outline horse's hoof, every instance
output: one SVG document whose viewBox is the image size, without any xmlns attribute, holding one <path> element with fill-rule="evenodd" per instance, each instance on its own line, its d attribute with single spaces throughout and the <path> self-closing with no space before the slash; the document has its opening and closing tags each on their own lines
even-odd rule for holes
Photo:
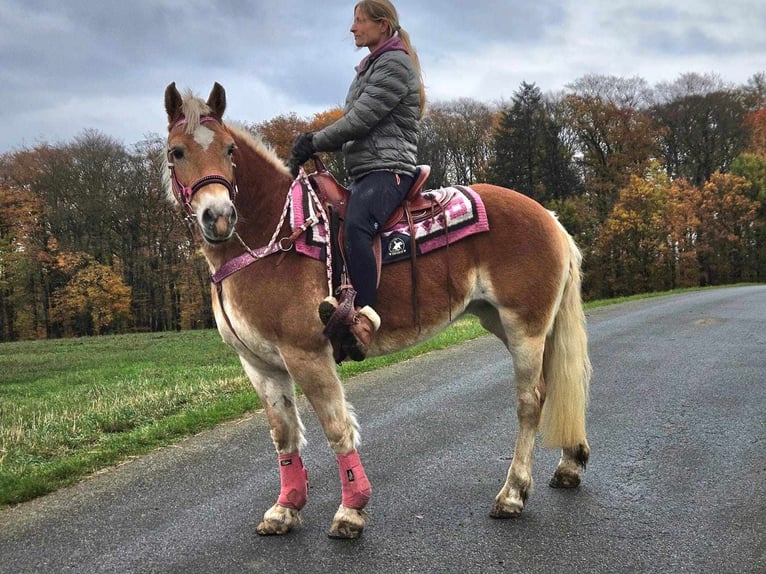
<svg viewBox="0 0 766 574">
<path fill-rule="evenodd" d="M 301 520 L 299 511 L 277 505 L 275 505 L 265 513 L 263 521 L 257 526 L 256 531 L 258 535 L 265 536 L 270 536 L 283 535 L 288 533 L 296 526 L 301 525 Z"/>
<path fill-rule="evenodd" d="M 506 519 L 519 517 L 521 515 L 523 508 L 523 504 L 514 502 L 501 503 L 496 501 L 490 513 L 490 518 L 501 519 Z"/>
<path fill-rule="evenodd" d="M 335 516 L 330 530 L 328 536 L 334 539 L 355 539 L 360 537 L 364 529 L 365 524 L 364 511 L 355 509 L 347 508 L 341 505 Z"/>
<path fill-rule="evenodd" d="M 559 488 L 570 489 L 578 487 L 581 482 L 581 476 L 577 473 L 556 472 L 553 476 L 548 485 L 553 488 Z"/>
<path fill-rule="evenodd" d="M 275 536 L 287 534 L 291 528 L 285 524 L 275 523 L 272 521 L 263 521 L 257 526 L 256 531 L 258 535 L 263 536 Z"/>
</svg>

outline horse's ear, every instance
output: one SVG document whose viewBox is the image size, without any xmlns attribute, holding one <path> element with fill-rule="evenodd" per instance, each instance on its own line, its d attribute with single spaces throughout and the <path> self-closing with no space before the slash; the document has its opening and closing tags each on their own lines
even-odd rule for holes
<svg viewBox="0 0 766 574">
<path fill-rule="evenodd" d="M 182 115 L 182 99 L 181 95 L 177 89 L 175 82 L 170 83 L 165 90 L 165 107 L 168 117 L 169 125 L 173 125 Z"/>
<path fill-rule="evenodd" d="M 226 106 L 226 96 L 225 89 L 216 81 L 206 102 L 210 109 L 212 114 L 220 120 L 223 116 Z"/>
</svg>

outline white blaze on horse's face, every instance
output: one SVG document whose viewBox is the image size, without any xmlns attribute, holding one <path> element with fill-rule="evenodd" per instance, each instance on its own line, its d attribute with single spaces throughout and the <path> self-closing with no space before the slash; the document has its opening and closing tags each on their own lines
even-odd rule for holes
<svg viewBox="0 0 766 574">
<path fill-rule="evenodd" d="M 209 128 L 203 125 L 199 125 L 195 130 L 193 136 L 195 141 L 201 146 L 204 151 L 207 151 L 209 147 L 213 141 L 215 137 L 215 133 Z"/>
</svg>

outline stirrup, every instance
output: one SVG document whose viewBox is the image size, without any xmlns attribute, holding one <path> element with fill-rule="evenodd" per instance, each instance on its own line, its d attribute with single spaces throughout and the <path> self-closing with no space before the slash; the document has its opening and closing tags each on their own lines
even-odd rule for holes
<svg viewBox="0 0 766 574">
<path fill-rule="evenodd" d="M 365 359 L 370 345 L 381 324 L 380 318 L 376 311 L 370 306 L 366 306 L 360 309 L 356 309 L 351 323 L 349 326 L 350 337 L 347 344 L 344 347 L 345 352 L 355 361 L 361 361 Z"/>
</svg>

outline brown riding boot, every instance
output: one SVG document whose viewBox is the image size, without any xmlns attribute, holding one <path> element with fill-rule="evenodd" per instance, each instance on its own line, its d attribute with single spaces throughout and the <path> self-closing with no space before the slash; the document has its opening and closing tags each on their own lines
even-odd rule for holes
<svg viewBox="0 0 766 574">
<path fill-rule="evenodd" d="M 345 345 L 344 349 L 353 360 L 358 361 L 364 360 L 374 335 L 380 327 L 381 321 L 379 316 L 372 307 L 366 306 L 357 310 L 349 327 L 350 332 L 353 336 L 353 341 L 349 341 L 349 344 Z"/>
</svg>

